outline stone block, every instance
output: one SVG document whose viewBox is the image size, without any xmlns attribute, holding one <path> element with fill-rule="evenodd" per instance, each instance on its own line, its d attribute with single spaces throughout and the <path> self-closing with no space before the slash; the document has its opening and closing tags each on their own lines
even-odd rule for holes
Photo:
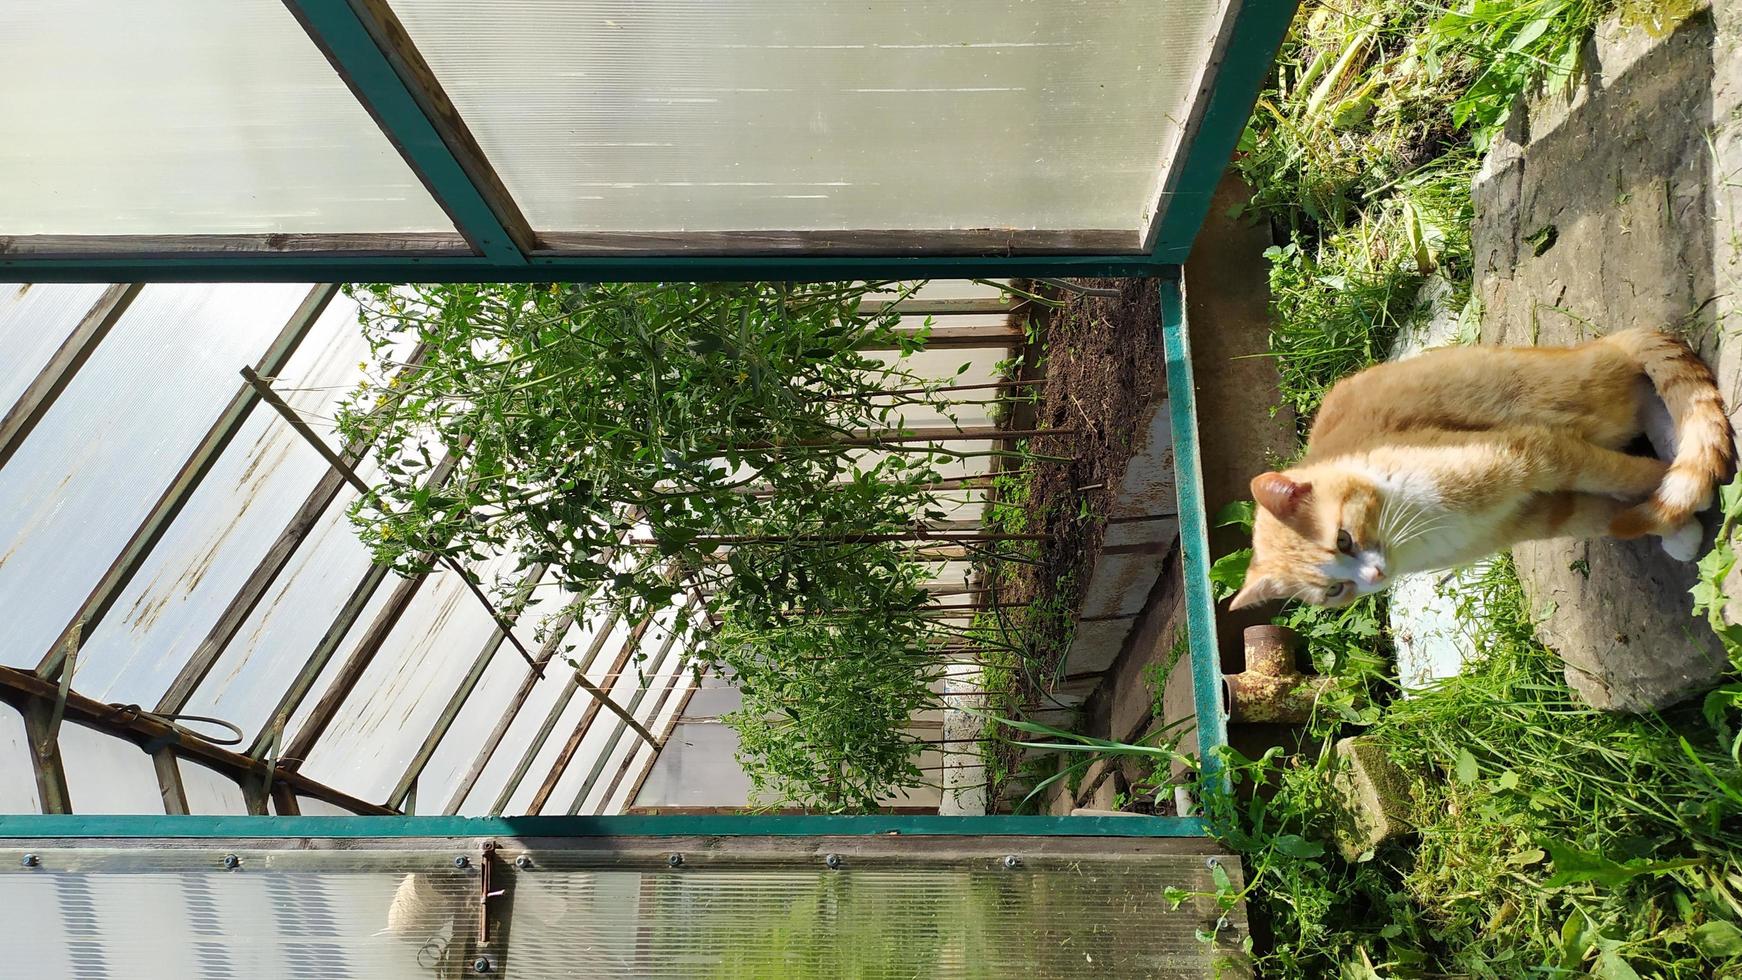
<svg viewBox="0 0 1742 980">
<path fill-rule="evenodd" d="M 1370 737 L 1353 737 L 1340 740 L 1335 747 L 1339 767 L 1332 783 L 1338 806 L 1335 823 L 1337 844 L 1345 859 L 1354 860 L 1384 842 L 1411 832 L 1414 827 L 1410 816 L 1411 792 L 1408 778 Z"/>
</svg>

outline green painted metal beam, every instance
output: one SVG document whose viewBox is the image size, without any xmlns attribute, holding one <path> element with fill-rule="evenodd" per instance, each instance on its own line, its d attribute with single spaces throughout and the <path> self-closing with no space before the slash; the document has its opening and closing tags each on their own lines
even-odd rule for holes
<svg viewBox="0 0 1742 980">
<path fill-rule="evenodd" d="M 1182 139 L 1183 158 L 1175 161 L 1162 212 L 1152 233 L 1156 260 L 1183 264 L 1207 215 L 1212 196 L 1237 147 L 1259 93 L 1295 15 L 1299 0 L 1235 0 L 1238 6 L 1233 19 L 1219 40 L 1214 62 L 1206 79 L 1206 99 Z"/>
<path fill-rule="evenodd" d="M 1189 645 L 1199 752 L 1205 791 L 1216 792 L 1226 787 L 1222 761 L 1216 750 L 1227 744 L 1227 717 L 1223 706 L 1222 679 L 1213 594 L 1209 577 L 1208 519 L 1206 515 L 1188 324 L 1184 307 L 1183 283 L 1177 267 L 1162 277 L 1160 284 L 1160 314 L 1172 436 Z"/>
<path fill-rule="evenodd" d="M 430 91 L 402 65 L 398 68 L 384 46 L 383 27 L 364 5 L 345 0 L 284 0 L 286 5 L 455 224 L 457 231 L 492 265 L 511 268 L 525 265 L 526 257 L 510 229 L 524 223 L 517 213 L 509 214 L 511 201 L 493 205 L 445 138 L 429 105 L 433 97 L 445 103 L 445 96 Z M 224 279 L 258 278 L 239 274 L 253 256 L 224 259 L 215 264 L 231 270 Z M 360 268 L 349 275 L 312 277 L 313 281 L 351 281 L 359 278 Z M 123 276 L 121 281 L 160 278 L 149 276 Z M 473 170 L 487 164 L 474 159 Z M 289 258 L 278 254 L 278 263 Z M 341 263 L 356 269 L 355 263 Z"/>
<path fill-rule="evenodd" d="M 1195 818 L 997 816 L 973 817 L 851 815 L 678 815 L 479 817 L 438 816 L 292 817 L 115 815 L 0 815 L 0 839 L 83 838 L 311 838 L 334 839 L 447 837 L 598 837 L 774 836 L 779 837 L 889 835 L 906 836 L 1093 836 L 1139 838 L 1205 836 L 1203 822 Z"/>
</svg>

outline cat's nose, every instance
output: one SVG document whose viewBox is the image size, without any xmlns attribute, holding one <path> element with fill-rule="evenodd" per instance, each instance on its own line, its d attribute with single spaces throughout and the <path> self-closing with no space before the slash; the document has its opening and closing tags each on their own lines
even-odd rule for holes
<svg viewBox="0 0 1742 980">
<path fill-rule="evenodd" d="M 1385 572 L 1379 568 L 1370 566 L 1362 569 L 1362 576 L 1368 584 L 1377 584 L 1385 579 Z"/>
</svg>

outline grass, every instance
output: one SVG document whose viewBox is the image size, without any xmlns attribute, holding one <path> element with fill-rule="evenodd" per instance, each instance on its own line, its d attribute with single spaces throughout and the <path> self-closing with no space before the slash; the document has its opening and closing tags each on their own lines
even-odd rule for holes
<svg viewBox="0 0 1742 980">
<path fill-rule="evenodd" d="M 1566 688 L 1559 659 L 1537 640 L 1522 589 L 1509 562 L 1502 559 L 1465 594 L 1479 656 L 1460 676 L 1416 696 L 1401 698 L 1390 669 L 1386 608 L 1375 599 L 1336 612 L 1291 607 L 1277 619 L 1303 633 L 1318 670 L 1338 678 L 1306 733 L 1316 749 L 1296 757 L 1230 758 L 1231 771 L 1249 792 L 1224 803 L 1228 840 L 1249 863 L 1247 898 L 1275 935 L 1259 964 L 1269 977 L 1742 977 L 1742 683 L 1725 685 L 1702 702 L 1662 715 L 1611 715 L 1588 709 Z M 1470 180 L 1521 92 L 1575 82 L 1590 27 L 1617 6 L 1602 0 L 1469 0 L 1447 7 L 1408 0 L 1305 2 L 1246 135 L 1239 166 L 1253 190 L 1252 213 L 1271 224 L 1272 351 L 1281 372 L 1283 402 L 1306 426 L 1331 383 L 1386 356 L 1396 335 L 1430 313 L 1418 297 L 1434 283 L 1439 302 L 1473 322 Z M 1415 835 L 1348 862 L 1333 848 L 1335 738 L 1369 735 L 1410 775 Z M 1742 629 L 1724 624 L 1718 585 L 1739 560 L 1731 542 L 1742 519 L 1742 486 L 1724 494 L 1728 522 L 1690 604 L 1712 615 L 1742 671 Z M 1620 4 L 1623 20 L 1665 32 L 1692 9 L 1687 2 Z M 1236 583 L 1244 562 L 1238 554 L 1218 563 L 1220 587 Z"/>
<path fill-rule="evenodd" d="M 1233 817 L 1231 841 L 1251 862 L 1254 903 L 1270 920 L 1277 938 L 1264 963 L 1267 976 L 1672 977 L 1742 976 L 1742 804 L 1742 770 L 1727 750 L 1723 715 L 1708 719 L 1697 705 L 1667 716 L 1609 714 L 1585 707 L 1566 688 L 1559 659 L 1537 641 L 1511 564 L 1502 559 L 1465 598 L 1488 612 L 1476 628 L 1478 659 L 1459 676 L 1415 697 L 1387 701 L 1365 724 L 1352 724 L 1340 710 L 1322 711 L 1310 726 L 1323 751 L 1286 760 L 1236 761 L 1236 777 L 1264 785 Z M 1374 739 L 1411 778 L 1416 836 L 1347 862 L 1327 846 L 1334 838 L 1331 738 L 1357 730 Z M 1384 676 L 1357 669 L 1338 676 L 1351 701 L 1390 687 Z"/>
</svg>

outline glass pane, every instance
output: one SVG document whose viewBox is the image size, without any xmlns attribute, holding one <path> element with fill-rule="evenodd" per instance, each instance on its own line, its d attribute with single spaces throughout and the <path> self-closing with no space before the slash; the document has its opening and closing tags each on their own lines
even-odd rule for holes
<svg viewBox="0 0 1742 980">
<path fill-rule="evenodd" d="M 102 284 L 22 284 L 0 283 L 0 351 L 5 353 L 0 360 L 0 417 L 5 415 L 62 343 L 108 287 Z"/>
<path fill-rule="evenodd" d="M 8 639 L 0 663 L 33 666 L 58 639 L 89 592 L 241 384 L 238 369 L 255 362 L 309 289 L 301 285 L 167 285 L 147 286 L 0 473 L 0 499 L 12 505 L 0 512 L 0 619 L 7 624 Z"/>
<path fill-rule="evenodd" d="M 152 3 L 116 3 L 109 0 L 11 0 L 0 7 L 0 62 L 17 82 L 0 88 L 0 115 L 9 127 L 0 154 L 0 235 L 234 234 L 247 233 L 450 231 L 452 225 L 280 0 L 168 0 Z"/>
<path fill-rule="evenodd" d="M 580 659 L 587 652 L 604 617 L 596 616 L 586 629 L 576 626 L 565 643 L 566 654 L 558 655 L 558 669 L 547 670 L 545 678 L 537 683 L 459 813 L 465 815 L 487 815 L 565 689 L 572 672 L 564 663 L 564 656 Z M 538 751 L 503 812 L 510 815 L 525 814 L 527 805 L 553 766 L 560 749 L 575 728 L 591 700 L 585 691 L 576 690 Z M 596 683 L 630 632 L 629 624 L 619 621 L 614 624 L 586 676 Z"/>
<path fill-rule="evenodd" d="M 98 627 L 86 635 L 79 662 L 79 690 L 109 702 L 155 704 L 325 472 L 328 464 L 270 408 L 259 404 L 210 471 Z M 356 304 L 341 295 L 333 300 L 273 385 L 320 436 L 337 445 L 330 421 L 336 403 L 359 377 L 358 363 L 368 351 L 356 325 Z M 294 649 L 280 648 L 280 657 L 294 660 Z"/>
<path fill-rule="evenodd" d="M 742 807 L 748 804 L 752 785 L 735 758 L 739 740 L 733 730 L 716 721 L 680 723 L 662 749 L 642 789 L 631 805 L 637 807 Z"/>
<path fill-rule="evenodd" d="M 1148 214 L 1225 6 L 1224 0 L 1169 0 L 1164 18 L 1148 0 L 973 0 L 920 4 L 888 0 L 579 0 L 506 6 L 459 0 L 395 0 L 391 3 L 532 225 L 543 232 L 924 229 L 1111 229 L 1138 232 Z"/>
<path fill-rule="evenodd" d="M 1166 892 L 1214 893 L 1208 851 L 1121 840 L 1117 859 L 1096 852 L 1107 842 L 1059 837 L 1025 850 L 1020 868 L 1003 868 L 1001 848 L 1031 846 L 1034 839 L 923 848 L 875 839 L 807 838 L 773 849 L 725 838 L 673 871 L 658 843 L 613 838 L 524 851 L 513 841 L 494 862 L 492 883 L 505 890 L 487 901 L 485 942 L 474 948 L 479 922 L 479 869 L 454 867 L 452 847 L 410 840 L 386 848 L 209 847 L 39 848 L 40 867 L 0 873 L 0 905 L 11 915 L 7 967 L 21 977 L 248 977 L 320 980 L 476 975 L 476 957 L 485 957 L 490 974 L 505 977 L 670 978 L 1066 978 L 1193 978 L 1250 975 L 1238 951 L 1247 931 L 1243 905 L 1221 914 L 1213 902 L 1193 900 L 1171 909 Z M 1244 879 L 1238 858 L 1216 859 L 1236 890 Z M 825 870 L 817 854 L 841 853 L 841 869 Z M 237 855 L 236 870 L 223 869 L 222 853 Z M 511 865 L 522 852 L 531 859 L 527 871 Z M 1200 929 L 1218 936 L 1213 944 L 1196 939 Z"/>
<path fill-rule="evenodd" d="M 70 807 L 75 814 L 164 814 L 162 796 L 151 758 L 136 744 L 75 723 L 63 723 L 59 731 L 58 743 L 65 771 Z"/>
<path fill-rule="evenodd" d="M 300 771 L 341 791 L 377 802 L 385 800 L 496 625 L 459 576 L 445 569 L 427 578 L 310 752 Z M 309 710 L 326 691 L 329 677 L 325 675 L 287 730 L 287 738 L 295 738 Z M 512 558 L 476 568 L 485 584 L 512 568 Z M 353 651 L 344 648 L 329 674 Z"/>
<path fill-rule="evenodd" d="M 40 813 L 40 805 L 26 732 L 22 717 L 10 704 L 0 703 L 0 814 Z"/>
<path fill-rule="evenodd" d="M 248 813 L 246 799 L 239 783 L 219 771 L 181 757 L 177 761 L 189 813 L 197 815 L 244 815 Z"/>
<path fill-rule="evenodd" d="M 417 780 L 418 813 L 441 813 L 531 669 L 513 646 L 504 643 L 499 646 L 483 674 Z M 548 578 L 537 589 L 515 628 L 524 645 L 536 654 L 541 645 L 538 627 L 548 615 L 563 607 L 571 598 Z M 547 681 L 536 683 L 543 686 L 563 684 L 563 668 L 560 660 L 546 668 Z"/>
</svg>

